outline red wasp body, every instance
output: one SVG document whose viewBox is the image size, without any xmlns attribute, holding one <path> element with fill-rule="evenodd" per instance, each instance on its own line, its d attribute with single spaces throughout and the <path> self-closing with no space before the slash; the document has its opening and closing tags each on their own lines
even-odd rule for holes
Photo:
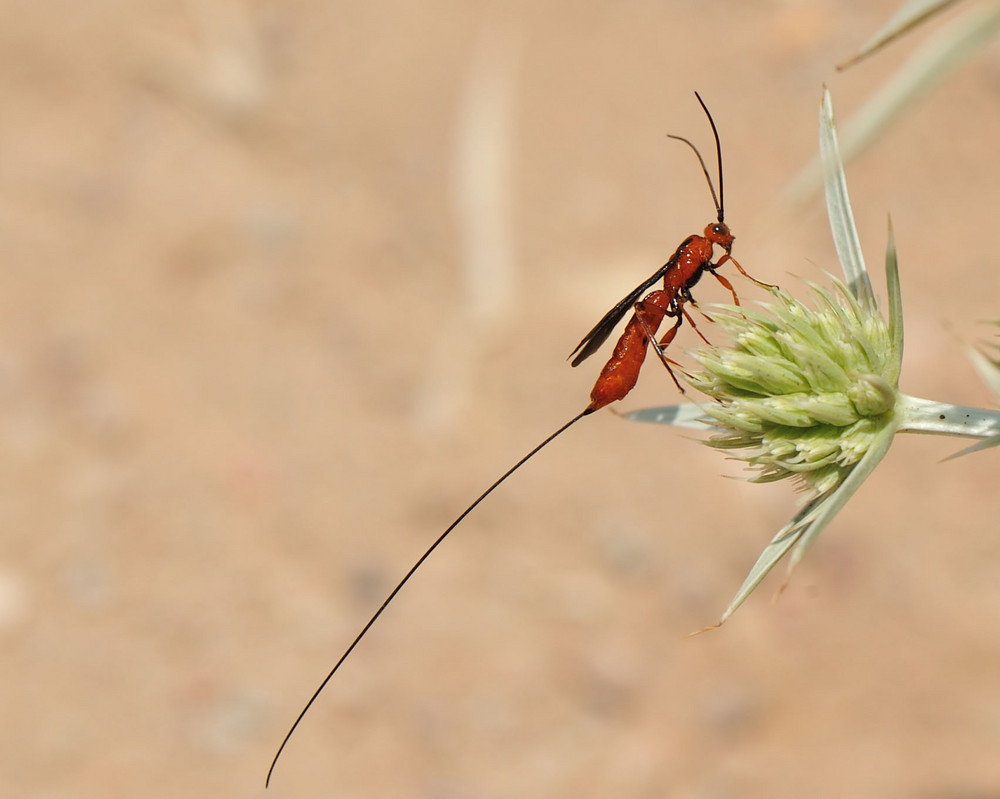
<svg viewBox="0 0 1000 799">
<path fill-rule="evenodd" d="M 663 275 L 663 289 L 652 291 L 640 300 L 633 299 L 650 284 L 644 284 L 623 300 L 609 315 L 608 321 L 598 325 L 579 346 L 580 353 L 573 361 L 574 367 L 600 345 L 595 339 L 604 337 L 603 329 L 614 325 L 630 305 L 634 311 L 610 358 L 602 370 L 592 390 L 589 410 L 594 411 L 625 397 L 635 385 L 651 342 L 678 388 L 683 392 L 663 352 L 673 340 L 686 315 L 685 302 L 694 302 L 689 291 L 698 281 L 706 269 L 712 271 L 726 261 L 733 238 L 724 224 L 712 224 L 707 227 L 704 236 L 692 235 L 683 242 L 668 262 L 653 278 Z M 676 318 L 676 322 L 658 342 L 653 338 L 665 316 Z M 728 252 L 718 264 L 712 264 L 715 243 Z M 731 289 L 726 278 L 719 278 Z"/>
<path fill-rule="evenodd" d="M 743 275 L 760 285 L 769 286 L 749 276 L 731 256 L 733 237 L 723 220 L 721 149 L 715 123 L 697 92 L 696 96 L 708 116 L 715 137 L 719 169 L 719 193 L 718 198 L 704 161 L 697 149 L 686 139 L 673 136 L 689 145 L 696 154 L 708 181 L 717 211 L 717 222 L 708 225 L 702 234 L 687 237 L 664 265 L 611 309 L 584 338 L 571 354 L 574 367 L 598 350 L 630 310 L 632 315 L 611 356 L 599 375 L 592 391 L 590 404 L 539 444 L 498 478 L 460 515 L 437 538 L 402 578 L 339 659 L 302 709 L 286 735 L 272 761 L 267 777 L 268 784 L 278 759 L 296 728 L 327 684 L 406 583 L 435 550 L 472 510 L 536 453 L 582 418 L 627 395 L 635 385 L 649 346 L 651 344 L 682 394 L 682 388 L 671 368 L 672 361 L 664 354 L 685 319 L 698 331 L 685 305 L 697 306 L 690 291 L 705 272 L 710 272 L 731 294 L 737 306 L 739 301 L 731 283 L 715 271 L 730 260 Z M 675 320 L 671 328 L 657 341 L 655 336 L 665 316 Z M 712 261 L 716 245 L 725 252 L 717 262 Z M 644 293 L 662 279 L 663 287 Z"/>
<path fill-rule="evenodd" d="M 678 136 L 670 136 L 689 145 L 696 154 L 708 181 L 717 212 L 717 221 L 708 225 L 701 236 L 693 235 L 684 240 L 667 263 L 611 309 L 585 337 L 571 354 L 572 366 L 576 366 L 596 351 L 630 309 L 633 313 L 610 358 L 602 370 L 591 392 L 591 401 L 584 413 L 592 412 L 626 396 L 635 385 L 650 343 L 679 390 L 685 392 L 670 367 L 673 362 L 664 354 L 686 317 L 696 332 L 698 328 L 684 307 L 686 303 L 696 304 L 689 291 L 707 270 L 731 293 L 735 304 L 739 306 L 739 299 L 731 283 L 716 270 L 730 260 L 746 278 L 764 287 L 772 287 L 750 276 L 730 254 L 734 238 L 724 220 L 721 147 L 714 121 L 697 91 L 696 97 L 708 116 L 716 140 L 719 169 L 719 193 L 717 197 L 706 166 L 697 148 L 688 140 Z M 655 335 L 664 317 L 676 318 L 673 326 L 657 342 Z M 644 292 L 662 278 L 664 287 L 640 298 Z M 725 253 L 716 263 L 712 262 L 715 246 L 719 246 Z"/>
</svg>

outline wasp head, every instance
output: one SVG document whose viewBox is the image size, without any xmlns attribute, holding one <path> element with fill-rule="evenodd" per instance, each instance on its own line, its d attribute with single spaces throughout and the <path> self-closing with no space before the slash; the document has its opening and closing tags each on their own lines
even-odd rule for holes
<svg viewBox="0 0 1000 799">
<path fill-rule="evenodd" d="M 704 231 L 704 237 L 713 243 L 721 247 L 727 254 L 730 253 L 734 238 L 726 224 L 722 222 L 717 222 L 708 225 Z"/>
</svg>

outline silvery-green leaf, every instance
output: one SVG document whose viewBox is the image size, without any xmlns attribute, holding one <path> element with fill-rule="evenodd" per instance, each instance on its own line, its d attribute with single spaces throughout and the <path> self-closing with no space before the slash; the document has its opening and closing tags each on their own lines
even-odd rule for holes
<svg viewBox="0 0 1000 799">
<path fill-rule="evenodd" d="M 900 7 L 888 22 L 861 47 L 857 53 L 837 66 L 837 70 L 842 70 L 854 64 L 872 54 L 882 47 L 918 25 L 957 0 L 910 0 Z"/>
<path fill-rule="evenodd" d="M 686 404 L 649 408 L 629 412 L 623 415 L 627 420 L 661 424 L 665 424 L 704 431 L 711 420 L 700 405 L 691 403 Z"/>
<path fill-rule="evenodd" d="M 1000 411 L 955 405 L 902 395 L 898 402 L 898 409 L 901 417 L 899 431 L 917 433 L 977 438 L 991 437 L 1000 434 Z"/>
<path fill-rule="evenodd" d="M 847 284 L 855 298 L 870 310 L 875 308 L 875 300 L 864 260 L 856 227 L 854 223 L 836 132 L 831 98 L 828 90 L 824 90 L 820 116 L 820 150 L 824 173 L 825 192 L 830 224 L 838 257 L 842 266 Z"/>
<path fill-rule="evenodd" d="M 1000 3 L 990 2 L 972 10 L 937 34 L 921 47 L 848 121 L 841 131 L 841 146 L 844 159 L 850 161 L 879 136 L 905 107 L 926 93 L 993 38 L 1000 28 Z M 821 175 L 821 168 L 815 159 L 790 181 L 784 192 L 786 202 L 797 206 L 816 191 Z"/>
<path fill-rule="evenodd" d="M 891 374 L 886 376 L 892 385 L 898 386 L 902 362 L 904 343 L 904 332 L 901 290 L 898 268 L 898 262 L 893 229 L 890 218 L 888 226 L 888 241 L 886 253 L 886 277 L 889 311 L 889 330 L 891 343 L 890 348 L 894 356 L 894 368 Z"/>
<path fill-rule="evenodd" d="M 968 352 L 973 364 L 980 376 L 994 396 L 1000 399 L 1000 369 L 996 363 L 988 358 L 985 354 L 974 348 L 969 348 Z"/>
<path fill-rule="evenodd" d="M 788 524 L 783 527 L 767 546 L 754 564 L 745 580 L 715 626 L 720 626 L 739 608 L 773 568 L 790 550 L 794 550 L 789 565 L 789 572 L 800 561 L 806 550 L 856 491 L 885 455 L 892 441 L 892 434 L 880 437 L 877 446 L 872 447 L 852 471 L 834 491 L 814 498 L 804 505 Z"/>
</svg>

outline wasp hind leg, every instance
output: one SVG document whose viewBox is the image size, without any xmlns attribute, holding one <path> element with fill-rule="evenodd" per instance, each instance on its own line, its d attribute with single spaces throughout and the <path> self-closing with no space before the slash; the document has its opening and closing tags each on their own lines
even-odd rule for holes
<svg viewBox="0 0 1000 799">
<path fill-rule="evenodd" d="M 681 364 L 666 356 L 664 350 L 670 345 L 683 322 L 686 311 L 682 314 L 675 308 L 663 309 L 663 316 L 676 317 L 678 321 L 657 341 L 655 333 L 649 326 L 646 320 L 644 312 L 646 300 L 636 303 L 636 316 L 642 326 L 647 339 L 678 389 L 682 394 L 686 393 L 671 367 L 675 366 L 683 371 Z"/>
</svg>

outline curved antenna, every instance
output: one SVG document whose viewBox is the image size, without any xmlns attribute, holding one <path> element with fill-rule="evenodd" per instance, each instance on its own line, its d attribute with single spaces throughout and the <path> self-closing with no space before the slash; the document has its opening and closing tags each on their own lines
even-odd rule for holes
<svg viewBox="0 0 1000 799">
<path fill-rule="evenodd" d="M 270 779 L 280 757 L 291 737 L 307 713 L 338 670 L 404 586 L 427 559 L 460 523 L 488 496 L 509 477 L 549 443 L 585 416 L 593 412 L 589 407 L 563 425 L 537 445 L 495 481 L 444 530 L 407 572 L 390 593 L 326 676 L 297 716 L 281 743 L 272 761 L 266 777 L 265 787 L 269 786 Z"/>
<path fill-rule="evenodd" d="M 717 195 L 710 175 L 703 158 L 695 145 L 684 137 L 668 134 L 668 137 L 684 142 L 694 151 L 701 165 L 710 189 L 717 212 L 718 223 L 724 223 L 724 203 L 722 158 L 720 138 L 714 120 L 700 95 L 696 90 L 695 95 L 706 114 L 710 123 L 716 144 L 719 182 L 719 190 Z"/>
</svg>

